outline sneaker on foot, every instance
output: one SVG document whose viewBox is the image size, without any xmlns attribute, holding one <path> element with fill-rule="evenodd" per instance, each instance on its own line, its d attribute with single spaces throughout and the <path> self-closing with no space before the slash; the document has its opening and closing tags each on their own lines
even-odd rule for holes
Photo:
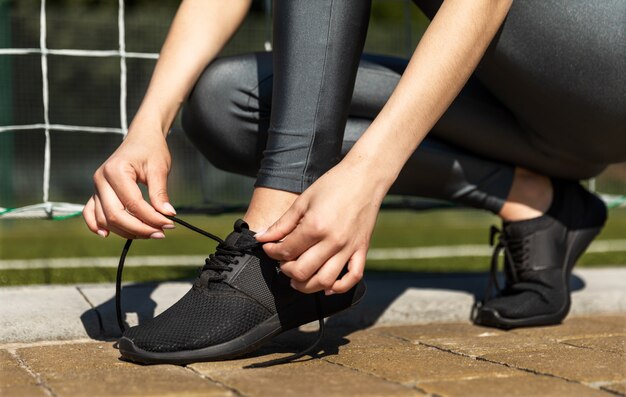
<svg viewBox="0 0 626 397">
<path fill-rule="evenodd" d="M 494 250 L 490 279 L 483 302 L 476 302 L 472 315 L 475 324 L 506 329 L 528 326 L 550 325 L 560 323 L 568 314 L 570 307 L 569 281 L 572 269 L 579 258 L 602 228 L 606 220 L 607 212 L 606 207 L 602 200 L 582 187 L 579 183 L 559 180 L 553 180 L 554 195 L 551 206 L 544 216 L 528 220 L 504 223 L 501 231 L 492 226 L 491 233 L 492 246 L 495 236 L 498 240 Z M 498 287 L 497 272 L 499 253 L 504 251 L 504 272 L 505 284 L 503 288 Z M 499 291 L 495 297 L 490 297 L 494 284 Z"/>
<path fill-rule="evenodd" d="M 357 304 L 365 293 L 365 285 L 362 281 L 347 293 L 325 296 L 321 293 L 313 294 L 304 294 L 292 288 L 288 277 L 281 273 L 277 262 L 266 255 L 245 222 L 238 220 L 234 226 L 234 230 L 224 241 L 220 241 L 214 254 L 210 255 L 190 291 L 171 307 L 151 320 L 125 331 L 118 345 L 123 359 L 147 364 L 160 363 L 184 364 L 233 358 L 257 349 L 276 335 L 288 330 L 316 320 L 323 326 L 323 318 L 339 312 Z M 209 233 L 195 230 L 210 237 Z M 188 225 L 176 219 L 180 223 Z"/>
</svg>

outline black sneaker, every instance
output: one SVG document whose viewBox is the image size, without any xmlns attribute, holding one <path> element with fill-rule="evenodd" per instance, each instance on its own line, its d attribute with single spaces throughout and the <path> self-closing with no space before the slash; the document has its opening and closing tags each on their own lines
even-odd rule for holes
<svg viewBox="0 0 626 397">
<path fill-rule="evenodd" d="M 559 180 L 553 180 L 554 196 L 550 209 L 541 217 L 525 221 L 504 223 L 502 230 L 492 227 L 491 232 L 491 244 L 493 245 L 494 237 L 499 236 L 492 259 L 491 275 L 484 300 L 475 304 L 472 315 L 475 324 L 506 329 L 529 326 L 558 324 L 566 317 L 570 308 L 570 300 L 569 281 L 572 269 L 576 262 L 603 227 L 607 216 L 607 208 L 602 200 L 582 187 L 579 183 Z M 504 251 L 504 265 L 505 287 L 500 289 L 497 280 L 498 258 L 501 251 Z M 494 284 L 499 293 L 494 297 L 490 297 Z"/>
<path fill-rule="evenodd" d="M 166 363 L 183 365 L 195 362 L 229 359 L 251 352 L 282 332 L 316 320 L 320 321 L 321 332 L 323 332 L 323 318 L 332 315 L 357 304 L 363 298 L 366 288 L 362 281 L 347 293 L 326 296 L 322 293 L 306 294 L 294 290 L 290 285 L 290 279 L 281 272 L 277 262 L 266 255 L 245 222 L 238 220 L 234 226 L 234 231 L 224 241 L 181 220 L 169 217 L 180 223 L 219 242 L 215 254 L 210 255 L 189 292 L 164 312 L 147 322 L 126 330 L 118 344 L 123 359 L 146 364 Z M 291 360 L 310 352 L 313 347 L 280 362 Z M 121 269 L 129 244 L 128 242 L 121 259 Z M 121 317 L 119 313 L 118 320 L 122 328 Z"/>
</svg>

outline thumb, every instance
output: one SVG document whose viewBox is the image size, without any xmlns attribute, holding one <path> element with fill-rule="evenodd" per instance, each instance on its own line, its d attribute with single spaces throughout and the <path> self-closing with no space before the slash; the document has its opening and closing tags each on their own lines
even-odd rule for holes
<svg viewBox="0 0 626 397">
<path fill-rule="evenodd" d="M 150 200 L 153 207 L 160 212 L 167 215 L 176 215 L 176 212 L 174 208 L 170 203 L 167 191 L 167 172 L 153 172 L 148 174 L 146 179 Z"/>
<path fill-rule="evenodd" d="M 264 243 L 278 241 L 284 238 L 294 230 L 298 224 L 304 212 L 301 208 L 294 203 L 277 221 L 266 230 L 258 232 L 255 237 L 258 241 Z"/>
</svg>

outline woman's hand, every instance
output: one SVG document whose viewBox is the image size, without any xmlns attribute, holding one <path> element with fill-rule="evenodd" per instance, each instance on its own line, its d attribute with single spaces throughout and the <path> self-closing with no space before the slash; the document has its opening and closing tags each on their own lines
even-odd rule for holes
<svg viewBox="0 0 626 397">
<path fill-rule="evenodd" d="M 94 174 L 95 193 L 87 203 L 83 211 L 83 216 L 89 229 L 102 237 L 107 237 L 110 231 L 126 238 L 164 238 L 163 230 L 173 228 L 173 222 L 160 213 L 174 215 L 175 211 L 169 202 L 167 191 L 167 177 L 170 169 L 171 159 L 164 135 L 161 131 L 133 129 L 132 125 L 128 136 L 114 153 L 100 167 Z M 151 205 L 145 201 L 139 188 L 138 183 L 147 184 Z"/>
<path fill-rule="evenodd" d="M 301 292 L 310 293 L 323 290 L 328 294 L 345 292 L 352 288 L 362 278 L 368 247 L 382 199 L 386 192 L 386 184 L 380 183 L 372 174 L 366 161 L 350 163 L 345 160 L 324 175 L 299 196 L 287 212 L 266 231 L 256 235 L 257 240 L 264 243 L 264 250 L 271 257 L 281 262 L 281 270 L 292 279 L 292 286 Z M 347 263 L 348 272 L 338 279 Z"/>
<path fill-rule="evenodd" d="M 169 204 L 166 187 L 171 160 L 163 132 L 171 125 L 180 107 L 205 67 L 220 51 L 242 22 L 251 4 L 250 0 L 227 1 L 213 0 L 183 0 L 180 5 L 160 54 L 149 87 L 125 140 L 111 157 L 95 172 L 94 179 L 96 192 L 84 207 L 83 215 L 90 230 L 104 237 L 113 232 L 127 238 L 164 238 L 163 229 L 173 228 L 173 223 L 158 212 L 170 215 L 175 215 L 174 208 Z M 145 202 L 138 187 L 139 182 L 147 185 L 152 206 Z"/>
</svg>

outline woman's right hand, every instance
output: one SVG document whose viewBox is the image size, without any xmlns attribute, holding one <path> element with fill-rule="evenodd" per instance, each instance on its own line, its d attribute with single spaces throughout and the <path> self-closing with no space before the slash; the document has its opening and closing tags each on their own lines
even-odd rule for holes
<svg viewBox="0 0 626 397">
<path fill-rule="evenodd" d="M 173 222 L 163 215 L 175 215 L 174 209 L 169 202 L 167 191 L 167 178 L 170 168 L 171 158 L 161 126 L 169 126 L 203 70 L 218 54 L 243 21 L 251 4 L 251 0 L 228 1 L 214 0 L 186 0 L 181 2 L 161 51 L 148 89 L 124 142 L 94 174 L 95 193 L 86 204 L 83 215 L 89 229 L 104 238 L 111 232 L 126 238 L 164 238 L 163 230 L 174 228 Z M 144 201 L 138 183 L 147 184 L 151 205 Z"/>
<path fill-rule="evenodd" d="M 173 222 L 161 214 L 175 215 L 175 210 L 169 202 L 167 191 L 167 178 L 171 164 L 171 156 L 164 135 L 159 131 L 134 129 L 132 126 L 126 138 L 114 153 L 98 168 L 93 177 L 96 192 L 87 203 L 83 211 L 83 217 L 89 229 L 102 237 L 107 237 L 112 232 L 126 238 L 164 238 L 164 229 L 174 228 Z M 145 201 L 137 183 L 147 184 L 151 205 Z"/>
</svg>

